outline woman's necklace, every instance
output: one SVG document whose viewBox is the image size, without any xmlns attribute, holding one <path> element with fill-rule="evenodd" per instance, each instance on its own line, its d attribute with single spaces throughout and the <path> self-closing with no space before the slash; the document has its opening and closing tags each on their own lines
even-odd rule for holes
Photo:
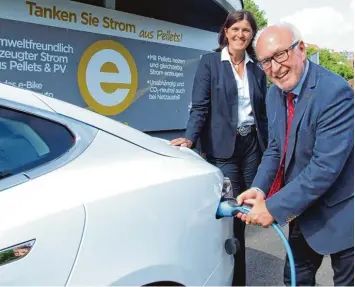
<svg viewBox="0 0 355 287">
<path fill-rule="evenodd" d="M 239 65 L 245 60 L 245 56 L 239 63 L 236 63 L 231 59 L 232 62 L 237 71 L 238 71 Z"/>
</svg>

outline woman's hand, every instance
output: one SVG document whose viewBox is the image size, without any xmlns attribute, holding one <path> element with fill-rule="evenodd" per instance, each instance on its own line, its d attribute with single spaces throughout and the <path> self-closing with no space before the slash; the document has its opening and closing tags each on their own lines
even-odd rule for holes
<svg viewBox="0 0 355 287">
<path fill-rule="evenodd" d="M 190 148 L 192 147 L 193 143 L 189 140 L 185 138 L 176 138 L 178 139 L 174 139 L 169 143 L 173 146 L 178 146 Z"/>
</svg>

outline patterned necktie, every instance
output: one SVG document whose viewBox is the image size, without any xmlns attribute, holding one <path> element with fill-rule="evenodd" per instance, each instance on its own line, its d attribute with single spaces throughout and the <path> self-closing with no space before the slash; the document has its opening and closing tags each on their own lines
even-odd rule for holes
<svg viewBox="0 0 355 287">
<path fill-rule="evenodd" d="M 288 92 L 287 97 L 287 123 L 285 140 L 284 145 L 284 150 L 279 168 L 275 178 L 273 182 L 267 197 L 268 198 L 270 197 L 277 192 L 283 187 L 284 183 L 285 161 L 288 144 L 288 140 L 289 132 L 291 127 L 292 121 L 294 114 L 295 109 L 293 101 L 296 95 Z"/>
</svg>

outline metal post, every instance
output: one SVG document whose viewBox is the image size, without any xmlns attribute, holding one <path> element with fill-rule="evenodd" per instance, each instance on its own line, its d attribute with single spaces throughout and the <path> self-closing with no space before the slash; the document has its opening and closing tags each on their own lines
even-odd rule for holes
<svg viewBox="0 0 355 287">
<path fill-rule="evenodd" d="M 104 1 L 104 5 L 106 8 L 115 10 L 116 6 L 116 0 L 104 0 L 103 3 Z"/>
</svg>

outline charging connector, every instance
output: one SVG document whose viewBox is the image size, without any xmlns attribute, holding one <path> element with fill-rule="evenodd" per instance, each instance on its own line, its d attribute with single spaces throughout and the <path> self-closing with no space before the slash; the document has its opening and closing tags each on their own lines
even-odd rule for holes
<svg viewBox="0 0 355 287">
<path fill-rule="evenodd" d="M 217 209 L 216 216 L 219 219 L 225 217 L 235 217 L 239 213 L 247 214 L 250 211 L 251 207 L 244 205 L 239 205 L 234 198 L 222 198 Z M 296 278 L 295 265 L 293 255 L 287 239 L 283 232 L 279 226 L 279 225 L 274 222 L 271 226 L 272 226 L 281 239 L 285 247 L 290 264 L 291 278 L 291 286 L 296 286 Z"/>
</svg>

